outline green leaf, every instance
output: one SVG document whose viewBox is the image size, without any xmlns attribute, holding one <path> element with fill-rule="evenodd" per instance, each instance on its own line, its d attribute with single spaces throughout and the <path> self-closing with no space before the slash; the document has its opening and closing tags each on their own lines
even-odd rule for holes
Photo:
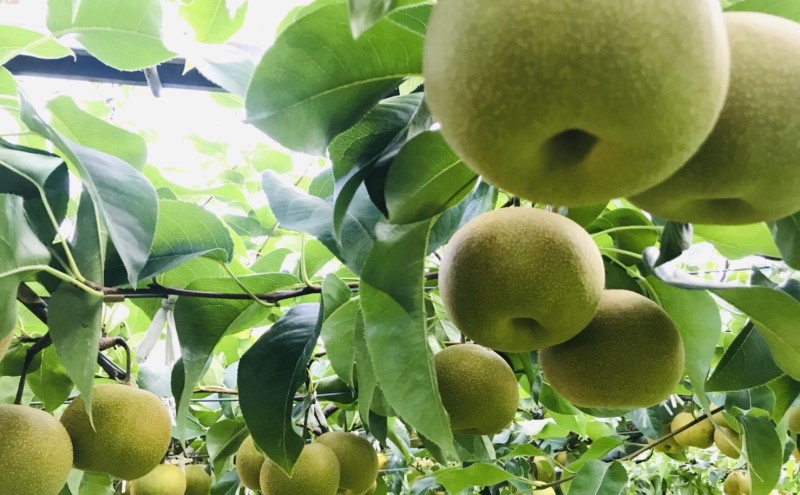
<svg viewBox="0 0 800 495">
<path fill-rule="evenodd" d="M 475 189 L 463 200 L 457 205 L 449 209 L 437 218 L 431 231 L 427 253 L 433 252 L 446 243 L 458 229 L 479 215 L 494 209 L 498 192 L 496 188 L 486 183 L 481 181 Z"/>
<path fill-rule="evenodd" d="M 73 383 L 69 377 L 65 368 L 59 360 L 54 347 L 48 347 L 41 352 L 41 365 L 33 372 L 29 372 L 26 376 L 26 381 L 35 395 L 42 402 L 44 410 L 51 412 L 62 406 L 70 394 L 73 388 Z"/>
<path fill-rule="evenodd" d="M 224 419 L 214 424 L 208 429 L 206 437 L 206 444 L 210 459 L 215 473 L 220 473 L 224 472 L 224 467 L 227 460 L 236 453 L 239 447 L 249 433 L 243 421 L 239 419 Z"/>
<path fill-rule="evenodd" d="M 56 229 L 55 223 L 60 225 L 66 215 L 69 198 L 69 177 L 66 164 L 60 157 L 43 151 L 10 144 L 0 139 L 0 193 L 11 193 L 25 198 L 25 213 L 33 230 L 44 244 L 50 244 L 55 237 Z M 53 215 L 52 220 L 47 210 L 46 203 Z"/>
<path fill-rule="evenodd" d="M 769 224 L 770 230 L 785 263 L 795 269 L 800 269 L 800 212 L 793 215 Z"/>
<path fill-rule="evenodd" d="M 227 44 L 220 45 L 202 44 L 194 44 L 181 49 L 182 53 L 193 66 L 205 77 L 237 97 L 244 99 L 246 95 L 249 83 L 253 76 L 256 66 L 251 54 L 237 45 Z"/>
<path fill-rule="evenodd" d="M 240 482 L 237 471 L 235 469 L 226 473 L 222 476 L 216 478 L 211 490 L 211 495 L 235 495 L 239 492 Z"/>
<path fill-rule="evenodd" d="M 617 437 L 602 437 L 593 442 L 587 451 L 581 455 L 581 457 L 569 465 L 569 470 L 575 472 L 579 472 L 588 466 L 597 462 L 612 450 L 623 444 L 621 439 Z M 589 471 L 594 472 L 591 468 Z"/>
<path fill-rule="evenodd" d="M 706 391 L 729 391 L 742 390 L 763 385 L 785 373 L 775 364 L 768 345 L 762 335 L 754 329 L 752 322 L 748 322 L 729 346 L 706 384 Z"/>
<path fill-rule="evenodd" d="M 47 103 L 47 108 L 52 114 L 51 126 L 63 136 L 78 144 L 88 147 L 119 158 L 138 170 L 143 170 L 147 160 L 147 146 L 143 138 L 138 135 L 108 123 L 80 109 L 69 96 L 59 96 Z"/>
<path fill-rule="evenodd" d="M 789 409 L 797 397 L 800 396 L 800 381 L 797 381 L 783 374 L 781 377 L 772 381 L 767 385 L 769 389 L 775 397 L 775 404 L 772 409 L 772 417 L 775 421 L 779 421 Z"/>
<path fill-rule="evenodd" d="M 775 486 L 780 478 L 783 459 L 783 446 L 773 422 L 768 418 L 752 413 L 738 417 L 743 433 L 743 451 L 747 457 L 752 487 L 751 495 L 768 495 Z"/>
<path fill-rule="evenodd" d="M 138 70 L 153 66 L 172 58 L 174 54 L 165 48 L 161 38 L 162 9 L 159 0 L 48 0 L 48 10 L 47 23 L 49 29 L 57 36 L 72 34 L 94 56 L 107 65 L 119 70 L 128 71 Z"/>
<path fill-rule="evenodd" d="M 222 262 L 230 262 L 233 257 L 234 246 L 228 229 L 215 215 L 196 204 L 176 201 L 163 200 L 158 202 L 158 219 L 155 233 L 148 260 L 139 275 L 139 280 L 143 280 L 165 272 L 199 256 Z M 113 253 L 109 258 L 106 268 L 106 283 L 111 287 L 125 282 L 125 268 L 118 256 Z"/>
<path fill-rule="evenodd" d="M 207 363 L 220 339 L 227 333 L 243 330 L 263 320 L 270 314 L 270 309 L 255 303 L 252 299 L 238 300 L 230 300 L 203 298 L 179 298 L 175 306 L 175 324 L 181 347 L 183 366 L 182 389 L 179 395 L 175 397 L 178 404 L 176 416 L 177 428 L 179 433 L 184 431 L 189 402 L 194 387 L 203 375 Z M 240 281 L 254 293 L 268 293 L 298 284 L 299 280 L 290 274 L 274 273 L 240 277 Z M 187 286 L 187 289 L 223 293 L 242 293 L 241 289 L 231 278 L 205 279 L 196 280 Z"/>
<path fill-rule="evenodd" d="M 438 470 L 434 474 L 435 479 L 439 483 L 450 493 L 456 494 L 468 489 L 476 486 L 481 487 L 493 485 L 517 478 L 497 465 L 491 464 L 476 463 L 464 468 L 447 468 Z"/>
<path fill-rule="evenodd" d="M 478 178 L 450 148 L 439 133 L 429 131 L 418 135 L 405 144 L 390 166 L 385 186 L 385 195 L 390 222 L 402 224 L 418 222 L 432 217 L 457 204 L 468 195 Z"/>
<path fill-rule="evenodd" d="M 329 153 L 333 166 L 333 173 L 336 179 L 335 190 L 334 228 L 337 234 L 341 234 L 341 226 L 354 195 L 369 176 L 388 166 L 406 141 L 429 127 L 430 113 L 424 104 L 423 95 L 419 93 L 393 97 L 383 100 L 354 125 L 340 134 L 330 142 Z"/>
<path fill-rule="evenodd" d="M 302 386 L 307 376 L 306 366 L 316 344 L 319 333 L 319 321 L 320 306 L 316 304 L 300 304 L 293 307 L 243 355 L 239 366 L 238 375 L 241 409 L 250 432 L 255 442 L 267 456 L 289 474 L 305 443 L 301 435 L 294 430 L 292 419 L 295 392 Z"/>
<path fill-rule="evenodd" d="M 332 222 L 333 212 L 333 205 L 330 200 L 320 198 L 306 193 L 284 181 L 282 177 L 270 171 L 265 171 L 263 175 L 263 186 L 273 213 L 284 228 L 304 232 L 314 236 L 355 273 L 359 273 L 372 246 L 375 226 L 381 215 L 372 204 L 363 188 L 354 196 L 354 202 L 343 223 L 341 241 L 335 239 Z"/>
<path fill-rule="evenodd" d="M 770 235 L 769 228 L 763 223 L 748 225 L 734 226 L 694 225 L 695 242 L 706 241 L 712 243 L 719 253 L 730 259 L 739 259 L 747 256 L 756 255 L 779 257 L 780 253 Z"/>
<path fill-rule="evenodd" d="M 196 41 L 203 43 L 222 43 L 235 34 L 243 26 L 248 3 L 241 4 L 233 10 L 228 7 L 228 0 L 192 0 L 188 3 L 184 3 L 179 10 L 180 14 L 193 28 Z"/>
<path fill-rule="evenodd" d="M 62 152 L 77 170 L 94 203 L 97 214 L 107 229 L 110 237 L 126 268 L 129 282 L 134 285 L 147 260 L 156 227 L 157 211 L 157 196 L 151 183 L 140 173 L 118 158 L 78 144 L 63 136 L 45 122 L 25 97 L 21 95 L 22 120 L 31 130 L 47 138 Z"/>
<path fill-rule="evenodd" d="M 640 229 L 622 230 L 613 231 L 609 234 L 613 239 L 615 247 L 619 249 L 639 254 L 643 252 L 646 248 L 654 245 L 660 236 L 655 228 L 650 229 L 645 227 L 654 227 L 651 221 L 638 210 L 627 208 L 618 208 L 604 213 L 586 229 L 591 233 L 621 227 L 644 227 Z M 620 261 L 627 265 L 635 265 L 640 261 L 637 257 L 620 254 L 614 254 Z"/>
<path fill-rule="evenodd" d="M 687 249 L 691 246 L 693 237 L 693 228 L 691 224 L 668 221 L 664 226 L 660 239 L 660 256 L 653 266 L 657 267 L 678 257 Z"/>
<path fill-rule="evenodd" d="M 332 367 L 338 376 L 351 387 L 354 387 L 353 370 L 355 359 L 354 337 L 356 330 L 356 324 L 360 311 L 360 304 L 358 298 L 350 300 L 336 309 L 322 325 L 321 336 L 325 344 L 325 348 Z"/>
<path fill-rule="evenodd" d="M 361 302 L 365 325 L 366 339 L 375 374 L 388 402 L 405 421 L 446 452 L 453 452 L 453 439 L 439 393 L 433 360 L 427 341 L 426 313 L 424 307 L 424 258 L 431 221 L 401 226 L 379 225 L 378 238 L 364 266 L 361 285 Z"/>
<path fill-rule="evenodd" d="M 66 282 L 61 282 L 48 302 L 48 326 L 58 357 L 83 397 L 87 413 L 91 420 L 91 403 L 99 341 L 102 333 L 102 316 L 103 302 L 102 298 L 89 294 Z M 84 276 L 100 285 L 103 285 L 104 248 L 106 243 L 106 234 L 99 227 L 95 208 L 88 193 L 84 192 L 81 196 L 77 217 L 75 235 L 70 247 L 78 267 Z"/>
<path fill-rule="evenodd" d="M 46 248 L 37 238 L 25 220 L 23 202 L 21 197 L 5 194 L 0 194 L 0 274 L 14 269 L 32 265 L 47 265 L 50 259 L 50 255 Z M 0 338 L 4 337 L 14 329 L 17 317 L 17 304 L 16 300 L 17 288 L 20 282 L 30 279 L 32 274 L 21 273 L 0 278 L 0 334 Z"/>
<path fill-rule="evenodd" d="M 728 11 L 746 11 L 759 12 L 776 15 L 800 22 L 800 6 L 795 0 L 745 0 L 725 9 Z"/>
<path fill-rule="evenodd" d="M 425 25 L 430 11 L 429 4 L 395 11 L 382 19 L 356 41 L 352 39 L 346 3 L 342 2 L 319 9 L 298 20 L 284 31 L 258 64 L 247 94 L 246 103 L 248 121 L 281 144 L 293 150 L 322 155 L 332 138 L 355 123 L 387 93 L 398 86 L 407 76 L 421 73 L 422 52 Z"/>
<path fill-rule="evenodd" d="M 567 495 L 619 495 L 624 490 L 628 480 L 627 473 L 624 466 L 620 462 L 607 463 L 595 460 L 588 463 L 577 473 L 575 478 L 572 482 Z"/>
<path fill-rule="evenodd" d="M 669 314 L 681 333 L 685 354 L 685 367 L 695 391 L 699 395 L 703 395 L 705 382 L 708 375 L 716 346 L 721 332 L 722 324 L 717 304 L 707 292 L 690 291 L 671 286 L 659 280 L 653 276 L 649 276 L 648 280 L 655 291 L 664 310 Z"/>
<path fill-rule="evenodd" d="M 775 363 L 790 376 L 795 379 L 800 379 L 800 332 L 797 332 L 797 323 L 800 319 L 800 303 L 789 295 L 781 291 L 762 287 L 749 287 L 713 291 L 716 295 L 739 309 L 748 315 L 755 324 L 756 329 L 765 339 L 770 349 Z"/>
<path fill-rule="evenodd" d="M 3 65 L 16 56 L 23 54 L 30 55 L 38 58 L 51 59 L 56 59 L 72 55 L 73 53 L 71 49 L 46 35 L 22 27 L 6 25 L 0 26 L 0 65 Z"/>
</svg>

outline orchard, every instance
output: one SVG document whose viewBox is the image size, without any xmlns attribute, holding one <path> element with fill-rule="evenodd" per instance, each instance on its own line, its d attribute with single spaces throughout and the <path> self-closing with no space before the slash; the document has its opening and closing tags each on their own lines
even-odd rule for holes
<svg viewBox="0 0 800 495">
<path fill-rule="evenodd" d="M 192 0 L 0 0 L 0 495 L 439 495 L 795 494 L 800 488 L 800 7 L 777 0 Z"/>
</svg>

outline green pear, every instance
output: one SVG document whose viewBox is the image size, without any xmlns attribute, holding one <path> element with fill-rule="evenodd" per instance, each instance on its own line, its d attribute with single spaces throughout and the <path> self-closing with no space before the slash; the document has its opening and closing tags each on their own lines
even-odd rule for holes
<svg viewBox="0 0 800 495">
<path fill-rule="evenodd" d="M 236 467 L 240 480 L 244 486 L 252 490 L 260 490 L 260 473 L 265 460 L 265 455 L 258 450 L 251 436 L 248 436 L 242 443 L 236 453 Z"/>
<path fill-rule="evenodd" d="M 0 494 L 19 495 L 57 495 L 66 482 L 72 466 L 73 450 L 69 435 L 60 422 L 49 414 L 43 411 L 24 406 L 1 404 L 0 409 Z"/>
<path fill-rule="evenodd" d="M 740 435 L 733 430 L 724 426 L 719 426 L 714 431 L 713 437 L 714 443 L 719 451 L 723 454 L 733 459 L 737 459 L 740 457 L 740 453 L 742 446 Z"/>
<path fill-rule="evenodd" d="M 711 131 L 723 105 L 729 77 L 730 53 L 718 0 L 609 1 L 605 0 L 438 0 L 428 22 L 423 65 L 426 99 L 445 139 L 468 166 L 491 183 L 515 195 L 537 202 L 566 206 L 592 205 L 639 192 L 655 185 L 673 174 L 693 155 Z"/>
<path fill-rule="evenodd" d="M 724 493 L 727 495 L 749 495 L 751 492 L 751 481 L 749 475 L 746 471 L 737 470 L 729 473 L 725 479 L 723 485 Z"/>
<path fill-rule="evenodd" d="M 295 465 L 290 478 L 277 464 L 268 459 L 263 464 L 260 475 L 260 486 L 264 495 L 335 495 L 339 486 L 340 468 L 336 454 L 324 444 L 314 443 L 304 447 Z"/>
<path fill-rule="evenodd" d="M 356 494 L 360 494 L 368 490 L 375 480 L 378 474 L 378 458 L 377 453 L 369 441 L 353 433 L 335 431 L 323 434 L 316 439 L 316 443 L 322 444 L 330 448 L 336 455 L 339 462 L 340 470 L 339 491 L 345 490 Z"/>
<path fill-rule="evenodd" d="M 212 481 L 211 478 L 203 465 L 196 464 L 194 465 L 189 465 L 185 467 L 186 486 L 185 495 L 209 495 L 211 490 Z"/>
<path fill-rule="evenodd" d="M 555 462 L 549 456 L 535 456 L 531 461 L 532 468 L 536 480 L 547 483 L 554 482 L 556 473 L 555 470 Z"/>
<path fill-rule="evenodd" d="M 603 293 L 596 315 L 585 329 L 571 340 L 539 351 L 539 361 L 546 380 L 560 394 L 577 406 L 592 408 L 629 409 L 647 407 L 657 404 L 672 393 L 683 375 L 684 353 L 682 338 L 670 316 L 654 302 L 636 293 L 622 290 L 608 290 Z"/>
<path fill-rule="evenodd" d="M 171 441 L 172 421 L 169 413 L 162 400 L 150 392 L 121 384 L 104 384 L 93 387 L 92 405 L 93 425 L 89 420 L 82 397 L 76 398 L 64 411 L 61 421 L 69 434 L 74 447 L 74 467 L 87 471 L 106 473 L 123 480 L 133 480 L 142 477 L 159 465 L 165 455 Z"/>
<path fill-rule="evenodd" d="M 573 337 L 585 327 L 594 316 L 605 282 L 604 266 L 600 252 L 590 235 L 573 221 L 558 214 L 530 208 L 503 208 L 480 215 L 458 230 L 446 246 L 439 270 L 439 289 L 447 312 L 460 331 L 480 345 L 506 352 L 527 352 L 563 342 Z"/>
<path fill-rule="evenodd" d="M 678 444 L 687 447 L 695 447 L 704 449 L 710 447 L 714 442 L 714 438 L 715 428 L 712 422 L 707 418 L 677 434 L 673 437 Z M 695 418 L 690 412 L 681 412 L 675 416 L 671 422 L 671 430 L 674 432 L 695 420 Z"/>
<path fill-rule="evenodd" d="M 519 388 L 513 371 L 503 358 L 489 349 L 473 344 L 459 344 L 447 348 L 435 355 L 435 364 L 438 386 L 444 407 L 448 414 L 453 433 L 485 435 L 495 434 L 509 425 L 514 420 L 519 400 Z"/>
<path fill-rule="evenodd" d="M 674 221 L 715 224 L 744 224 L 775 220 L 800 211 L 800 149 L 795 145 L 800 139 L 800 101 L 796 97 L 800 87 L 800 25 L 786 19 L 759 13 L 735 12 L 725 14 L 731 49 L 731 82 L 725 106 L 713 132 L 700 149 L 683 168 L 664 182 L 631 198 L 634 203 L 654 214 Z"/>
<path fill-rule="evenodd" d="M 793 435 L 800 435 L 800 405 L 796 405 L 789 410 L 787 414 L 787 425 L 789 432 Z"/>
<path fill-rule="evenodd" d="M 132 495 L 184 495 L 187 485 L 186 478 L 182 469 L 178 466 L 171 464 L 160 464 L 144 476 L 135 480 L 131 483 L 130 490 Z"/>
</svg>

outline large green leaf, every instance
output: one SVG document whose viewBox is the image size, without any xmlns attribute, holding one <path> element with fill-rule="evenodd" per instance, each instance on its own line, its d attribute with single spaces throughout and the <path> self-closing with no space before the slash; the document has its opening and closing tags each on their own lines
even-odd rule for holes
<svg viewBox="0 0 800 495">
<path fill-rule="evenodd" d="M 719 362 L 706 384 L 706 390 L 713 391 L 729 391 L 742 390 L 764 385 L 785 373 L 775 364 L 768 345 L 763 336 L 756 331 L 752 322 L 748 322 L 732 342 Z"/>
<path fill-rule="evenodd" d="M 785 263 L 795 269 L 800 269 L 800 212 L 769 224 L 770 229 L 776 244 L 779 249 Z"/>
<path fill-rule="evenodd" d="M 0 28 L 0 65 L 3 65 L 16 56 L 24 54 L 47 59 L 55 59 L 69 56 L 73 54 L 72 50 L 47 35 L 18 26 L 2 25 Z"/>
<path fill-rule="evenodd" d="M 228 0 L 191 0 L 180 7 L 179 13 L 192 27 L 197 41 L 203 43 L 222 43 L 235 34 L 243 26 L 247 9 L 247 3 L 241 4 L 233 11 L 228 7 Z"/>
<path fill-rule="evenodd" d="M 230 93 L 243 99 L 246 95 L 248 86 L 256 67 L 252 54 L 236 45 L 228 44 L 217 45 L 203 44 L 195 44 L 183 48 L 181 52 L 194 67 L 205 77 Z"/>
<path fill-rule="evenodd" d="M 47 108 L 52 114 L 51 125 L 63 136 L 78 144 L 118 157 L 140 171 L 144 169 L 147 159 L 147 146 L 143 138 L 138 135 L 108 123 L 80 109 L 69 96 L 60 96 L 47 103 Z"/>
<path fill-rule="evenodd" d="M 221 221 L 213 214 L 196 204 L 176 201 L 163 200 L 159 203 L 158 219 L 154 238 L 148 259 L 139 276 L 140 281 L 165 272 L 199 256 L 223 262 L 230 262 L 233 256 L 234 246 L 229 231 Z M 125 282 L 125 268 L 120 258 L 113 253 L 109 257 L 106 267 L 106 283 L 111 287 Z"/>
<path fill-rule="evenodd" d="M 783 458 L 783 446 L 776 429 L 775 425 L 768 416 L 755 414 L 752 410 L 748 415 L 738 417 L 743 433 L 743 451 L 747 457 L 752 487 L 751 495 L 768 495 L 775 486 L 780 478 Z"/>
<path fill-rule="evenodd" d="M 236 453 L 240 445 L 249 434 L 245 424 L 242 420 L 238 419 L 224 419 L 212 425 L 208 430 L 206 437 L 206 444 L 210 459 L 214 468 L 214 473 L 220 473 L 224 472 L 225 462 Z"/>
<path fill-rule="evenodd" d="M 792 378 L 798 379 L 800 375 L 800 334 L 796 330 L 796 322 L 800 321 L 800 302 L 782 290 L 759 286 L 743 287 L 730 284 L 714 283 L 692 277 L 672 267 L 653 268 L 655 261 L 659 257 L 657 248 L 650 248 L 644 252 L 644 263 L 661 280 L 673 286 L 689 289 L 710 290 L 716 295 L 748 315 L 768 344 L 775 363 Z"/>
<path fill-rule="evenodd" d="M 717 250 L 724 256 L 730 259 L 737 259 L 752 255 L 772 256 L 777 257 L 780 253 L 770 235 L 769 228 L 764 223 L 736 226 L 694 225 L 695 242 L 706 241 L 712 243 Z"/>
<path fill-rule="evenodd" d="M 50 299 L 48 305 L 48 328 L 59 358 L 84 399 L 87 413 L 91 419 L 91 403 L 99 341 L 102 333 L 102 314 L 103 302 L 102 298 L 89 294 L 66 282 L 61 282 Z M 70 245 L 77 265 L 86 278 L 102 285 L 103 279 L 104 250 L 106 242 L 105 232 L 99 227 L 95 208 L 89 195 L 85 191 L 81 197 L 76 224 L 75 236 Z"/>
<path fill-rule="evenodd" d="M 582 467 L 571 484 L 567 495 L 618 495 L 622 493 L 628 481 L 627 473 L 624 466 L 620 462 L 607 463 L 597 460 L 593 460 Z"/>
<path fill-rule="evenodd" d="M 464 468 L 451 468 L 441 469 L 435 472 L 434 476 L 437 482 L 441 484 L 449 493 L 457 494 L 476 486 L 481 487 L 493 485 L 517 478 L 497 465 L 491 464 L 476 463 Z"/>
<path fill-rule="evenodd" d="M 294 405 L 294 395 L 307 378 L 306 366 L 316 344 L 319 333 L 320 306 L 316 304 L 301 304 L 293 307 L 243 355 L 238 370 L 238 380 L 240 392 L 240 405 L 249 430 L 255 442 L 265 454 L 284 470 L 290 473 L 304 445 L 303 437 L 293 428 L 292 412 Z"/>
<path fill-rule="evenodd" d="M 332 162 L 335 181 L 334 230 L 340 236 L 343 221 L 353 198 L 359 188 L 371 174 L 388 165 L 406 141 L 429 127 L 430 113 L 423 103 L 423 95 L 418 93 L 385 99 L 368 112 L 359 122 L 340 134 L 330 143 L 329 154 Z"/>
<path fill-rule="evenodd" d="M 478 178 L 449 147 L 439 132 L 428 131 L 418 135 L 405 144 L 390 166 L 385 186 L 385 195 L 389 218 L 392 223 L 413 223 L 428 219 L 459 203 L 470 192 Z"/>
<path fill-rule="evenodd" d="M 374 105 L 408 76 L 421 73 L 422 51 L 425 27 L 430 10 L 429 4 L 396 10 L 382 19 L 357 40 L 353 39 L 349 23 L 347 4 L 343 2 L 321 8 L 303 17 L 287 28 L 266 53 L 257 67 L 249 88 L 246 101 L 248 120 L 281 144 L 293 150 L 322 155 L 332 138 L 355 123 Z"/>
<path fill-rule="evenodd" d="M 800 303 L 784 292 L 763 287 L 748 287 L 713 291 L 716 295 L 739 309 L 748 315 L 755 324 L 757 330 L 764 338 L 769 346 L 775 363 L 790 376 L 795 379 L 800 380 L 800 334 L 797 330 L 797 324 L 800 320 Z"/>
<path fill-rule="evenodd" d="M 264 320 L 271 310 L 256 303 L 251 299 L 233 300 L 183 297 L 176 302 L 174 315 L 177 333 L 180 342 L 183 365 L 183 375 L 179 377 L 180 393 L 176 398 L 178 403 L 177 418 L 178 431 L 182 433 L 186 423 L 186 417 L 193 388 L 202 376 L 207 363 L 220 339 L 228 332 L 239 331 Z M 301 282 L 291 274 L 275 273 L 241 277 L 240 281 L 253 293 L 270 293 L 280 289 L 296 285 Z M 234 280 L 226 279 L 203 279 L 197 280 L 188 285 L 186 289 L 224 293 L 243 293 L 241 289 Z"/>
<path fill-rule="evenodd" d="M 424 258 L 431 221 L 401 226 L 380 225 L 376 242 L 364 266 L 361 287 L 361 300 L 367 343 L 375 374 L 388 402 L 404 420 L 446 452 L 453 450 L 453 439 L 439 393 L 433 360 L 427 341 L 427 325 L 424 307 Z"/>
<path fill-rule="evenodd" d="M 703 395 L 705 383 L 711 364 L 718 339 L 721 332 L 722 323 L 717 305 L 709 293 L 705 292 L 692 291 L 671 286 L 659 280 L 654 276 L 649 276 L 648 280 L 655 291 L 664 310 L 669 314 L 681 333 L 685 354 L 685 367 L 695 391 L 699 395 Z"/>
<path fill-rule="evenodd" d="M 139 273 L 146 263 L 155 231 L 157 216 L 157 196 L 152 184 L 140 173 L 123 161 L 118 158 L 76 143 L 62 135 L 44 121 L 25 97 L 21 96 L 22 119 L 31 130 L 47 138 L 60 150 L 77 170 L 85 186 L 92 198 L 96 212 L 108 231 L 110 237 L 126 268 L 129 283 L 135 284 Z"/>
<path fill-rule="evenodd" d="M 31 265 L 47 265 L 51 257 L 46 248 L 37 238 L 26 222 L 22 197 L 0 193 L 0 273 Z M 17 289 L 20 282 L 29 278 L 33 275 L 21 273 L 0 278 L 0 338 L 6 336 L 15 326 L 17 315 L 17 305 L 16 301 Z"/>
<path fill-rule="evenodd" d="M 325 320 L 322 326 L 321 334 L 331 365 L 338 376 L 351 387 L 354 385 L 353 371 L 355 360 L 354 340 L 357 320 L 360 312 L 360 304 L 358 299 L 351 299 L 333 312 L 330 317 Z"/>
<path fill-rule="evenodd" d="M 14 145 L 0 140 L 0 193 L 11 193 L 25 198 L 25 212 L 31 227 L 43 243 L 48 244 L 54 239 L 56 232 L 56 225 L 60 225 L 66 215 L 69 198 L 69 177 L 66 163 L 58 156 L 39 150 Z M 53 216 L 52 220 L 46 208 L 46 203 Z"/>
<path fill-rule="evenodd" d="M 162 10 L 160 0 L 48 0 L 47 26 L 57 37 L 73 33 L 79 42 L 94 56 L 104 63 L 119 70 L 132 71 L 149 67 L 170 59 L 175 55 L 165 48 L 161 38 Z"/>
<path fill-rule="evenodd" d="M 745 0 L 736 3 L 725 10 L 730 11 L 749 11 L 766 13 L 788 18 L 789 19 L 800 22 L 800 4 L 793 0 Z"/>
<path fill-rule="evenodd" d="M 51 412 L 62 406 L 72 392 L 73 384 L 67 373 L 66 368 L 61 364 L 53 347 L 49 347 L 41 352 L 41 365 L 34 371 L 26 374 L 26 382 L 40 401 L 46 411 Z"/>
<path fill-rule="evenodd" d="M 343 223 L 341 241 L 336 241 L 332 220 L 334 206 L 330 200 L 308 194 L 289 184 L 279 175 L 271 171 L 265 171 L 263 175 L 263 187 L 269 201 L 271 209 L 282 226 L 288 229 L 304 232 L 314 236 L 355 273 L 359 273 L 373 244 L 374 228 L 381 215 L 372 204 L 363 186 L 357 193 Z"/>
</svg>

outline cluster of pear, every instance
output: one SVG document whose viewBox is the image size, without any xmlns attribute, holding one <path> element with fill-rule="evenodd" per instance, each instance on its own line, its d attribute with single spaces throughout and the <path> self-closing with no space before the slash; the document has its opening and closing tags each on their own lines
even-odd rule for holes
<svg viewBox="0 0 800 495">
<path fill-rule="evenodd" d="M 622 196 L 654 214 L 674 221 L 719 224 L 741 224 L 775 220 L 800 210 L 800 146 L 800 101 L 795 97 L 800 87 L 800 25 L 776 16 L 746 12 L 722 13 L 718 0 L 638 2 L 615 0 L 440 0 L 433 8 L 426 36 L 423 67 L 427 103 L 441 125 L 441 134 L 466 164 L 490 183 L 530 201 L 573 207 L 603 203 Z"/>
<path fill-rule="evenodd" d="M 439 269 L 439 287 L 444 305 L 456 326 L 477 344 L 501 351 L 517 353 L 539 350 L 539 361 L 546 379 L 554 389 L 577 406 L 591 408 L 630 409 L 655 405 L 671 393 L 683 375 L 684 353 L 681 335 L 670 317 L 654 302 L 634 292 L 619 290 L 604 290 L 605 276 L 601 254 L 591 236 L 572 220 L 557 214 L 533 208 L 504 208 L 483 214 L 459 229 L 446 246 Z M 491 396 L 500 387 L 501 373 L 494 373 L 485 385 L 472 377 L 465 364 L 460 372 L 463 385 L 475 399 L 471 402 L 461 401 L 476 414 L 499 419 L 500 415 L 485 409 L 501 402 Z M 443 384 L 440 380 L 443 398 L 459 379 L 453 378 Z M 444 402 L 453 422 L 453 413 Z"/>
<path fill-rule="evenodd" d="M 279 466 L 258 450 L 251 436 L 248 436 L 240 446 L 236 456 L 236 466 L 239 477 L 243 485 L 252 490 L 259 491 L 266 495 L 305 495 L 309 494 L 326 495 L 372 495 L 376 490 L 379 465 L 378 455 L 369 441 L 353 433 L 337 431 L 326 433 L 318 437 L 315 442 L 304 447 L 293 469 L 291 476 L 287 475 Z"/>
<path fill-rule="evenodd" d="M 211 478 L 203 465 L 189 465 L 182 469 L 178 466 L 173 464 L 159 464 L 146 475 L 133 481 L 130 486 L 130 495 L 210 495 L 211 489 Z"/>
<path fill-rule="evenodd" d="M 713 443 L 720 452 L 728 457 L 735 459 L 740 457 L 742 442 L 740 435 L 731 427 L 721 412 L 714 415 L 713 422 L 707 418 L 676 434 L 667 441 L 659 445 L 656 450 L 668 453 L 677 453 L 688 447 L 694 447 L 702 449 L 710 448 Z M 696 419 L 691 412 L 680 412 L 672 420 L 670 424 L 670 431 L 674 432 L 684 427 Z"/>
<path fill-rule="evenodd" d="M 46 412 L 18 405 L 0 405 L 0 465 L 5 466 L 0 472 L 0 493 L 51 495 L 58 493 L 66 481 L 71 468 L 108 474 L 124 480 L 133 480 L 143 476 L 155 468 L 165 455 L 171 439 L 171 418 L 164 404 L 155 395 L 128 385 L 108 384 L 93 387 L 92 422 L 86 412 L 84 400 L 79 396 L 65 409 L 60 422 Z"/>
</svg>

